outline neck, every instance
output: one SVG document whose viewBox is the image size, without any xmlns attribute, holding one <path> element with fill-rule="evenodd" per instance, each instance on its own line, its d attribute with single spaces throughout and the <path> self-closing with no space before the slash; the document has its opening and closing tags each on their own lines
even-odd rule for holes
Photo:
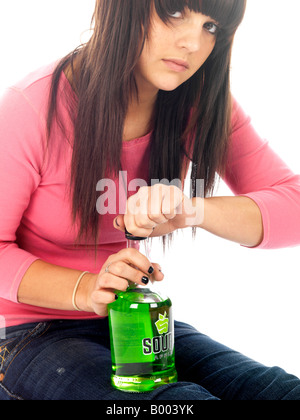
<svg viewBox="0 0 300 420">
<path fill-rule="evenodd" d="M 158 90 L 147 90 L 149 91 L 139 89 L 139 93 L 138 97 L 134 96 L 130 100 L 126 117 L 125 121 L 124 132 L 124 141 L 128 141 L 137 138 L 142 137 L 149 133 L 153 129 L 152 125 L 153 117 Z"/>
<path fill-rule="evenodd" d="M 136 104 L 140 106 L 151 108 L 152 107 L 153 108 L 156 101 L 159 90 L 159 89 L 155 87 L 150 83 L 143 78 L 139 73 L 140 72 L 135 72 L 135 78 L 138 90 L 138 98 L 134 97 L 133 99 L 132 97 L 132 104 Z"/>
<path fill-rule="evenodd" d="M 140 79 L 139 75 L 136 75 L 136 79 L 139 95 L 138 96 L 134 95 L 130 99 L 124 125 L 123 141 L 127 141 L 145 136 L 147 134 L 153 129 L 152 123 L 154 110 L 158 92 L 153 86 Z M 71 65 L 68 65 L 64 72 L 72 87 L 74 88 L 73 83 L 73 75 L 71 69 Z M 78 69 L 78 59 L 75 57 L 74 67 L 76 72 Z"/>
</svg>

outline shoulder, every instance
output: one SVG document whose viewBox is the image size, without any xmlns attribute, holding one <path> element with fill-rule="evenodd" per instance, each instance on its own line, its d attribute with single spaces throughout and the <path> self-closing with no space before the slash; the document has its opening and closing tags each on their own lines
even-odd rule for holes
<svg viewBox="0 0 300 420">
<path fill-rule="evenodd" d="M 236 98 L 232 96 L 232 116 L 231 121 L 232 131 L 233 133 L 243 127 L 243 126 L 251 124 L 251 119 L 250 117 L 241 106 L 239 102 L 236 99 Z"/>
<path fill-rule="evenodd" d="M 33 72 L 20 81 L 6 89 L 0 99 L 0 148 L 7 158 L 11 155 L 20 160 L 25 159 L 30 160 L 35 167 L 41 167 L 45 150 L 46 141 L 46 122 L 47 116 L 49 95 L 53 71 L 55 67 L 55 63 Z"/>
<path fill-rule="evenodd" d="M 53 73 L 55 69 L 57 62 L 52 63 L 35 70 L 27 75 L 25 77 L 11 86 L 22 91 L 26 92 L 34 91 L 38 88 L 44 84 L 48 84 L 51 79 Z"/>
<path fill-rule="evenodd" d="M 45 120 L 47 112 L 49 95 L 53 71 L 55 67 L 55 63 L 41 68 L 29 74 L 21 80 L 6 89 L 0 100 L 1 115 L 5 118 L 10 117 L 27 119 L 29 116 L 34 117 L 34 116 L 42 121 Z"/>
</svg>

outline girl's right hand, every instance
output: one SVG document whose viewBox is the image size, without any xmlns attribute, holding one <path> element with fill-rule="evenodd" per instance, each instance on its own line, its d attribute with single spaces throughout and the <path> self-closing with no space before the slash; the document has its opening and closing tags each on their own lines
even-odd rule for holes
<svg viewBox="0 0 300 420">
<path fill-rule="evenodd" d="M 78 290 L 76 299 L 77 305 L 80 309 L 89 312 L 93 312 L 100 316 L 108 316 L 107 305 L 116 300 L 116 290 L 121 291 L 126 291 L 130 281 L 145 286 L 150 281 L 162 281 L 164 277 L 159 264 L 151 263 L 144 255 L 134 248 L 126 248 L 111 256 L 107 259 L 98 275 L 86 275 L 83 279 Z"/>
</svg>

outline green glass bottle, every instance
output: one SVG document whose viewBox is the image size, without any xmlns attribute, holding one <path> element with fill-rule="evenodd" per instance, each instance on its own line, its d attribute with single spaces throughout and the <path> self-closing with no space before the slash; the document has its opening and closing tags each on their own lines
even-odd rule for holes
<svg viewBox="0 0 300 420">
<path fill-rule="evenodd" d="M 165 384 L 177 382 L 177 374 L 175 366 L 174 331 L 174 324 L 172 312 L 172 304 L 170 299 L 151 289 L 147 286 L 144 287 L 131 283 L 126 292 L 120 292 L 116 301 L 109 305 L 109 320 L 112 362 L 112 370 L 111 381 L 114 388 L 127 392 L 149 392 Z M 139 241 L 145 238 L 135 238 L 127 235 L 127 246 L 136 248 Z"/>
</svg>

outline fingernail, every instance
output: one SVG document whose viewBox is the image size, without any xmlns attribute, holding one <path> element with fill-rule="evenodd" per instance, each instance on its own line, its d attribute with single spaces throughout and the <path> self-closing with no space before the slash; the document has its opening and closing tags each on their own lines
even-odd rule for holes
<svg viewBox="0 0 300 420">
<path fill-rule="evenodd" d="M 142 282 L 145 286 L 146 285 L 149 283 L 149 278 L 145 276 L 142 278 Z"/>
<path fill-rule="evenodd" d="M 154 271 L 154 269 L 151 265 L 148 271 L 149 274 L 152 274 Z"/>
</svg>

